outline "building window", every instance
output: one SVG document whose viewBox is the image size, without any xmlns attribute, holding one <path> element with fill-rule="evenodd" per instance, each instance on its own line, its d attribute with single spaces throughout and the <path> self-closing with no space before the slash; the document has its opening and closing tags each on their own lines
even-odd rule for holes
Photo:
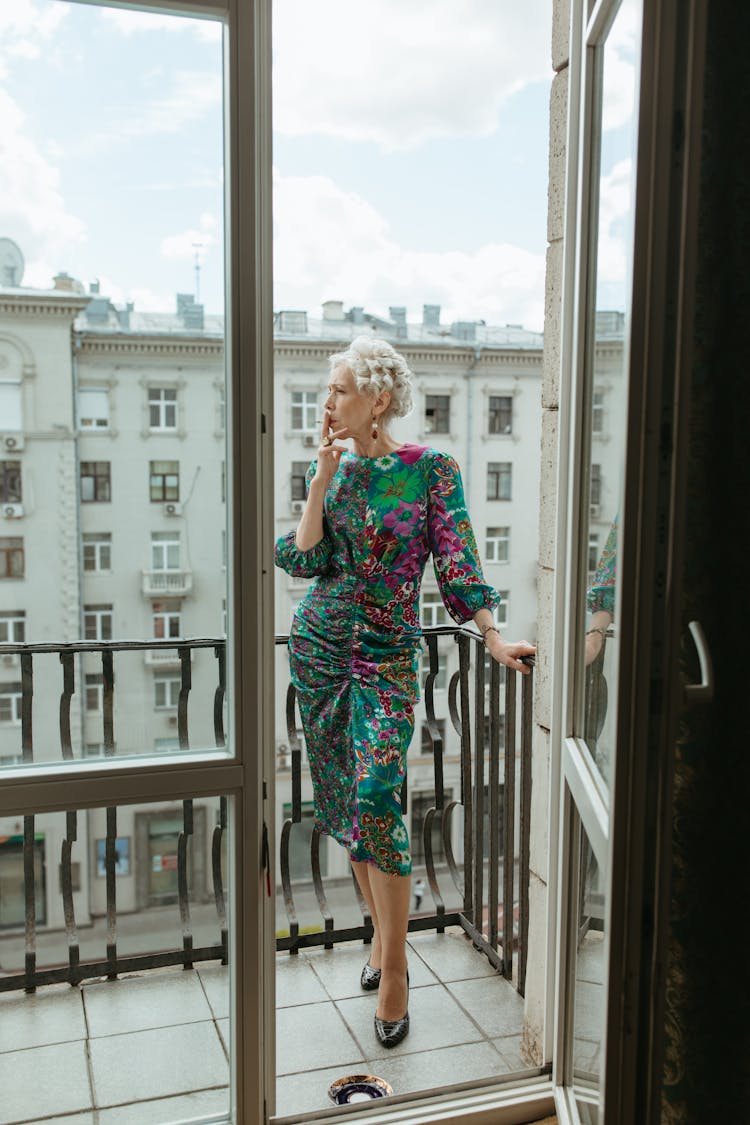
<svg viewBox="0 0 750 1125">
<path fill-rule="evenodd" d="M 105 757 L 105 746 L 103 742 L 86 742 L 83 747 L 82 757 L 87 758 L 100 758 Z M 91 708 L 94 710 L 98 708 Z"/>
<path fill-rule="evenodd" d="M 151 566 L 154 571 L 180 570 L 180 537 L 179 532 L 153 532 L 151 536 Z"/>
<path fill-rule="evenodd" d="M 591 506 L 599 506 L 601 502 L 602 479 L 601 468 L 601 464 L 591 464 L 590 501 Z"/>
<path fill-rule="evenodd" d="M 86 640 L 99 641 L 110 641 L 113 636 L 113 605 L 86 605 L 84 609 L 84 635 Z"/>
<path fill-rule="evenodd" d="M 301 806 L 301 820 L 295 827 L 295 831 L 291 833 L 289 845 L 289 874 L 292 881 L 309 881 L 311 876 L 311 842 L 315 822 L 313 803 L 302 801 Z M 328 872 L 328 849 L 325 835 L 320 837 L 320 847 L 319 854 L 321 875 L 325 876 Z M 283 806 L 283 820 L 290 819 L 292 815 L 292 805 L 286 802 Z"/>
<path fill-rule="evenodd" d="M 165 599 L 153 602 L 153 634 L 155 638 L 160 639 L 176 638 L 180 636 L 180 599 Z"/>
<path fill-rule="evenodd" d="M 487 500 L 511 500 L 512 492 L 512 462 L 490 462 L 487 469 Z"/>
<path fill-rule="evenodd" d="M 81 485 L 81 502 L 109 502 L 111 498 L 111 490 L 110 461 L 87 461 L 80 464 Z"/>
<path fill-rule="evenodd" d="M 434 690 L 444 690 L 447 686 L 447 663 L 445 654 L 438 652 L 438 671 L 433 686 Z M 423 650 L 422 655 L 422 667 L 423 679 L 422 681 L 423 689 L 426 685 L 426 678 L 430 671 L 430 664 L 429 653 Z"/>
<path fill-rule="evenodd" d="M 177 390 L 168 388 L 157 388 L 151 387 L 148 392 L 149 420 L 149 426 L 152 431 L 175 431 L 177 426 Z"/>
<path fill-rule="evenodd" d="M 588 540 L 588 558 L 587 569 L 592 574 L 596 571 L 599 557 L 599 535 L 595 532 L 590 532 Z"/>
<path fill-rule="evenodd" d="M 317 428 L 317 391 L 293 391 L 291 397 L 291 426 L 292 430 L 304 432 L 314 432 Z"/>
<path fill-rule="evenodd" d="M 22 686 L 20 682 L 0 684 L 0 723 L 18 725 L 21 721 Z"/>
<path fill-rule="evenodd" d="M 426 815 L 429 809 L 435 807 L 435 792 L 412 792 L 411 797 L 411 827 L 410 840 L 412 861 L 416 865 L 424 865 L 425 861 L 424 834 L 424 823 Z M 441 815 L 437 812 L 433 817 L 431 827 L 431 846 L 433 859 L 437 865 L 445 862 Z M 452 790 L 446 789 L 444 793 L 445 804 L 452 800 Z"/>
<path fill-rule="evenodd" d="M 25 568 L 23 537 L 5 537 L 0 539 L 0 578 L 24 578 Z"/>
<path fill-rule="evenodd" d="M 424 427 L 425 433 L 450 433 L 450 395 L 427 395 L 425 405 L 425 422 Z"/>
<path fill-rule="evenodd" d="M 110 425 L 109 392 L 106 388 L 83 388 L 78 391 L 77 399 L 78 405 L 78 425 L 80 429 L 99 430 L 107 430 Z"/>
<path fill-rule="evenodd" d="M 179 738 L 173 737 L 168 738 L 158 738 L 154 740 L 154 749 L 155 753 L 160 754 L 172 753 L 180 750 Z"/>
<path fill-rule="evenodd" d="M 170 709 L 176 709 L 178 705 L 181 686 L 181 680 L 179 676 L 164 674 L 156 674 L 154 678 L 154 707 L 161 710 Z"/>
<path fill-rule="evenodd" d="M 168 501 L 179 501 L 179 461 L 150 461 L 150 498 L 151 502 Z"/>
<path fill-rule="evenodd" d="M 85 708 L 87 712 L 101 712 L 103 708 L 103 677 L 101 673 L 85 674 Z"/>
<path fill-rule="evenodd" d="M 604 391 L 594 391 L 593 395 L 592 410 L 592 433 L 597 434 L 601 434 L 604 430 Z"/>
<path fill-rule="evenodd" d="M 219 391 L 218 418 L 220 431 L 224 432 L 226 428 L 226 399 L 225 386 L 220 386 Z"/>
<path fill-rule="evenodd" d="M 489 396 L 489 434 L 512 434 L 512 418 L 513 400 L 512 396 Z"/>
<path fill-rule="evenodd" d="M 306 475 L 309 464 L 309 462 L 292 462 L 291 485 L 291 501 L 304 501 L 306 498 Z"/>
<path fill-rule="evenodd" d="M 440 593 L 436 591 L 427 591 L 422 593 L 422 600 L 421 615 L 423 628 L 431 627 L 449 624 L 449 618 Z"/>
<path fill-rule="evenodd" d="M 111 533 L 83 533 L 83 563 L 84 571 L 93 572 L 106 572 L 111 571 Z"/>
<path fill-rule="evenodd" d="M 2 418 L 2 427 L 4 431 L 22 431 L 22 392 L 21 383 L 16 381 L 0 381 L 0 418 Z"/>
<path fill-rule="evenodd" d="M 0 504 L 11 503 L 21 503 L 22 499 L 21 461 L 0 461 Z"/>
<path fill-rule="evenodd" d="M 510 594 L 508 590 L 498 590 L 501 599 L 501 604 L 495 609 L 495 619 L 498 625 L 507 625 L 510 618 L 509 605 Z"/>
<path fill-rule="evenodd" d="M 19 644 L 24 643 L 25 639 L 25 611 L 0 611 L 0 643 Z"/>
<path fill-rule="evenodd" d="M 27 878 L 26 873 L 27 856 L 23 835 L 9 835 L 0 840 L 0 930 L 11 927 L 23 927 L 27 916 L 28 905 L 26 899 Z M 46 925 L 46 889 L 45 842 L 40 833 L 36 833 L 32 853 L 35 921 L 38 926 Z M 3 758 L 4 763 L 11 764 L 8 758 Z"/>
<path fill-rule="evenodd" d="M 421 756 L 432 756 L 433 750 L 433 744 L 429 728 L 427 723 L 421 723 L 420 752 Z M 446 719 L 437 719 L 435 722 L 441 738 L 443 742 L 443 747 L 445 748 Z"/>
<path fill-rule="evenodd" d="M 510 528 L 506 526 L 504 527 L 491 527 L 486 529 L 486 549 L 485 553 L 486 561 L 491 562 L 509 562 L 509 550 Z"/>
</svg>

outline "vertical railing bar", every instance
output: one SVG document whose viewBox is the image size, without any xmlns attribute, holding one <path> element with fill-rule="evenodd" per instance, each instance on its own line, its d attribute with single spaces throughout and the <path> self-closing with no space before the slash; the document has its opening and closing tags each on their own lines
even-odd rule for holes
<svg viewBox="0 0 750 1125">
<path fill-rule="evenodd" d="M 214 653 L 218 662 L 218 684 L 214 694 L 214 730 L 215 744 L 217 748 L 223 749 L 226 744 L 224 728 L 223 709 L 226 691 L 226 644 L 215 645 Z"/>
<path fill-rule="evenodd" d="M 113 756 L 115 751 L 114 728 L 114 683 L 113 650 L 106 648 L 101 651 L 103 691 L 103 728 L 104 750 L 105 756 Z"/>
<path fill-rule="evenodd" d="M 439 920 L 445 913 L 445 906 L 440 890 L 435 865 L 432 843 L 432 823 L 437 811 L 434 806 L 426 812 L 423 824 L 423 845 L 426 870 L 437 917 Z M 443 933 L 446 927 L 438 921 L 436 925 L 436 932 Z M 443 810 L 439 810 L 442 822 Z"/>
<path fill-rule="evenodd" d="M 191 662 L 192 650 L 187 646 L 177 646 L 181 669 L 181 684 L 178 702 L 178 732 L 179 746 L 181 750 L 189 750 L 188 715 L 188 702 L 192 684 L 192 667 Z"/>
<path fill-rule="evenodd" d="M 20 659 L 21 667 L 22 698 L 21 703 L 21 725 L 22 759 L 25 764 L 33 762 L 33 739 L 32 716 L 33 690 L 33 655 L 29 652 L 23 652 Z"/>
<path fill-rule="evenodd" d="M 290 954 L 298 954 L 299 950 L 298 940 L 299 934 L 299 928 L 291 881 L 289 853 L 290 840 L 293 823 L 292 819 L 286 819 L 282 827 L 280 842 L 280 869 L 285 907 L 290 933 Z"/>
<path fill-rule="evenodd" d="M 424 693 L 425 703 L 426 721 L 432 744 L 435 791 L 435 806 L 437 810 L 442 811 L 445 804 L 444 787 L 444 772 L 443 765 L 444 749 L 443 740 L 435 714 L 434 687 L 439 671 L 438 637 L 434 634 L 430 634 L 426 637 L 429 659 L 429 671 L 426 679 Z"/>
<path fill-rule="evenodd" d="M 287 687 L 286 706 L 287 738 L 291 753 L 292 765 L 291 769 L 292 811 L 292 823 L 301 823 L 301 741 L 296 723 L 296 690 L 291 682 Z"/>
<path fill-rule="evenodd" d="M 188 858 L 188 842 L 193 833 L 193 798 L 183 800 L 183 829 L 178 838 L 178 894 L 181 924 L 182 929 L 184 958 L 183 969 L 193 969 L 192 953 L 193 949 L 193 939 L 191 925 L 187 864 Z"/>
<path fill-rule="evenodd" d="M 471 733 L 469 677 L 470 666 L 469 651 L 469 638 L 460 635 L 458 639 L 459 651 L 461 726 L 461 757 L 462 797 L 464 812 L 464 914 L 470 922 L 474 923 L 473 879 L 472 869 L 473 807 L 471 764 Z"/>
<path fill-rule="evenodd" d="M 59 653 L 63 672 L 63 688 L 60 699 L 59 710 L 59 720 L 61 751 L 63 760 L 73 760 L 71 733 L 71 722 L 70 717 L 71 703 L 75 688 L 74 654 L 71 652 Z"/>
<path fill-rule="evenodd" d="M 70 973 L 69 981 L 72 986 L 78 982 L 77 968 L 80 960 L 80 952 L 75 915 L 72 880 L 72 856 L 73 846 L 77 839 L 77 811 L 67 811 L 66 816 L 66 836 L 61 845 L 61 883 Z"/>
<path fill-rule="evenodd" d="M 492 948 L 498 950 L 499 866 L 500 862 L 499 851 L 500 790 L 499 777 L 499 719 L 500 665 L 492 659 L 490 671 L 489 760 L 489 777 L 488 781 L 490 804 L 489 829 L 490 835 L 489 850 L 488 899 L 488 940 Z"/>
<path fill-rule="evenodd" d="M 222 855 L 222 844 L 227 825 L 227 799 L 224 795 L 219 798 L 219 823 L 214 827 L 212 839 L 212 868 L 214 895 L 218 919 L 220 924 L 220 937 L 222 949 L 222 964 L 227 964 L 228 937 L 224 888 L 224 880 L 221 863 Z"/>
<path fill-rule="evenodd" d="M 484 822 L 484 776 L 485 750 L 484 713 L 485 709 L 484 690 L 484 647 L 481 641 L 477 641 L 473 643 L 474 671 L 474 743 L 475 747 L 474 768 L 474 883 L 475 925 L 478 931 L 483 932 L 484 885 L 484 867 L 483 844 Z"/>
<path fill-rule="evenodd" d="M 314 887 L 321 914 L 324 920 L 324 930 L 329 931 L 334 929 L 334 919 L 329 906 L 322 881 L 320 865 L 320 844 L 321 832 L 319 826 L 315 823 L 311 838 L 311 865 Z M 334 943 L 331 941 L 324 944 L 325 949 L 332 949 Z"/>
<path fill-rule="evenodd" d="M 36 882 L 35 859 L 35 815 L 24 816 L 23 854 L 25 910 L 25 990 L 28 994 L 36 990 Z"/>
<path fill-rule="evenodd" d="M 522 677 L 521 764 L 520 790 L 519 859 L 519 910 L 518 977 L 518 991 L 524 997 L 528 947 L 529 909 L 531 796 L 532 780 L 533 685 L 533 671 Z"/>
<path fill-rule="evenodd" d="M 516 687 L 517 673 L 506 667 L 505 706 L 504 770 L 503 819 L 503 935 L 502 940 L 503 962 L 503 976 L 512 981 L 514 918 L 515 796 L 516 697 Z"/>
<path fill-rule="evenodd" d="M 108 965 L 108 979 L 113 980 L 117 978 L 117 925 L 116 902 L 116 851 L 117 829 L 117 807 L 108 807 L 106 812 L 105 866 L 106 886 L 107 940 L 106 956 Z"/>
</svg>

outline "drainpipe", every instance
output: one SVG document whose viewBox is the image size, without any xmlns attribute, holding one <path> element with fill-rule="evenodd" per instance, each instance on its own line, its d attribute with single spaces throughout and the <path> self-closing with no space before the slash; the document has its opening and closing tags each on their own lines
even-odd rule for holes
<svg viewBox="0 0 750 1125">
<path fill-rule="evenodd" d="M 467 385 L 466 443 L 466 451 L 463 468 L 463 475 L 465 483 L 465 491 L 468 505 L 471 512 L 472 452 L 473 447 L 472 434 L 473 412 L 473 373 L 481 358 L 482 352 L 482 345 L 476 345 L 473 350 L 473 358 L 464 375 Z"/>
</svg>

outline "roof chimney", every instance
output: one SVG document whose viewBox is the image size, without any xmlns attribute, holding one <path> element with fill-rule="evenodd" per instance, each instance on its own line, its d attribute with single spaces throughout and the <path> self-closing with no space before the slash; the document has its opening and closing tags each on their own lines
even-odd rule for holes
<svg viewBox="0 0 750 1125">
<path fill-rule="evenodd" d="M 423 307 L 423 327 L 439 327 L 440 323 L 440 313 L 441 309 L 440 305 L 426 304 Z"/>
<path fill-rule="evenodd" d="M 322 303 L 323 321 L 344 321 L 343 301 L 329 300 Z"/>
</svg>

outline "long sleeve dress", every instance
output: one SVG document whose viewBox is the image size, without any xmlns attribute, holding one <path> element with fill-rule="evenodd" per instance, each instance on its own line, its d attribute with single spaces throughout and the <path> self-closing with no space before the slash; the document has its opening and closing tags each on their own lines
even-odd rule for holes
<svg viewBox="0 0 750 1125">
<path fill-rule="evenodd" d="M 451 457 L 430 448 L 407 443 L 392 454 L 372 459 L 345 452 L 324 499 L 324 537 L 307 551 L 296 548 L 294 531 L 278 539 L 275 563 L 291 575 L 315 578 L 294 617 L 289 643 L 291 678 L 297 692 L 313 786 L 316 819 L 321 829 L 345 846 L 353 860 L 370 862 L 389 874 L 406 875 L 412 870 L 408 834 L 401 815 L 400 800 L 407 750 L 413 732 L 420 652 L 419 590 L 430 553 L 445 607 L 458 624 L 467 622 L 482 607 L 493 609 L 501 600 L 496 590 L 485 583 L 456 462 Z M 315 461 L 308 471 L 308 482 L 315 473 Z"/>
</svg>

